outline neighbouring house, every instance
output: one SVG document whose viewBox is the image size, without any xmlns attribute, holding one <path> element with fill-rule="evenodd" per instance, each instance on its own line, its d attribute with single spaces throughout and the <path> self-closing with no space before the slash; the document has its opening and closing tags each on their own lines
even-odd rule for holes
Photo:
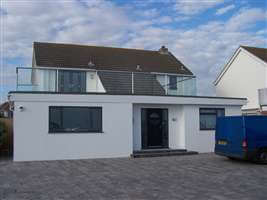
<svg viewBox="0 0 267 200">
<path fill-rule="evenodd" d="M 182 63 L 164 46 L 157 51 L 117 48 L 67 44 L 43 43 L 35 42 L 33 46 L 33 58 L 32 67 L 26 68 L 17 68 L 17 91 L 10 91 L 10 100 L 14 102 L 14 161 L 73 159 L 123 157 L 128 157 L 134 153 L 149 149 L 149 151 L 163 149 L 205 152 L 213 151 L 215 141 L 214 132 L 217 116 L 232 115 L 241 115 L 241 107 L 246 103 L 246 99 L 240 98 L 197 96 L 196 85 L 196 78 L 190 70 Z"/>
<path fill-rule="evenodd" d="M 260 113 L 265 110 L 266 112 L 267 100 L 267 48 L 260 48 L 244 46 L 240 46 L 235 52 L 229 61 L 225 66 L 215 81 L 216 93 L 217 96 L 232 97 L 245 97 L 248 99 L 248 103 L 242 107 L 242 112 L 245 114 L 255 114 Z"/>
<path fill-rule="evenodd" d="M 12 118 L 12 110 L 11 112 L 9 102 L 5 102 L 1 104 L 0 107 L 0 118 Z"/>
</svg>

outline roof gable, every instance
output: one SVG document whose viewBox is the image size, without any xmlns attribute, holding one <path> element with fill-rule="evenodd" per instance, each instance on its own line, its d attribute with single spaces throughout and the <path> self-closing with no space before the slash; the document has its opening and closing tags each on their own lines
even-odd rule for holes
<svg viewBox="0 0 267 200">
<path fill-rule="evenodd" d="M 267 63 L 267 48 L 259 48 L 255 47 L 241 46 L 243 48 L 255 56 L 259 58 L 265 62 Z"/>
<path fill-rule="evenodd" d="M 5 110 L 6 111 L 10 110 L 9 109 L 9 102 L 5 102 L 0 105 L 0 110 L 3 111 Z"/>
<path fill-rule="evenodd" d="M 234 53 L 233 55 L 221 71 L 214 82 L 215 85 L 217 85 L 221 79 L 223 75 L 224 75 L 235 59 L 242 50 L 249 53 L 254 58 L 262 63 L 263 63 L 267 64 L 267 60 L 262 60 L 265 59 L 267 55 L 265 55 L 267 49 L 262 48 L 250 47 L 240 46 Z M 249 49 L 251 50 L 248 50 Z"/>
<path fill-rule="evenodd" d="M 193 75 L 193 73 L 187 68 L 174 56 L 170 53 L 166 54 L 162 54 L 157 51 L 143 50 L 119 48 L 107 47 L 92 46 L 68 44 L 46 43 L 34 42 L 34 53 L 35 57 L 36 65 L 40 67 L 53 67 L 76 68 L 86 68 L 102 70 L 133 71 L 141 71 L 136 68 L 138 64 L 143 72 L 176 73 L 177 74 Z M 88 67 L 88 63 L 91 61 L 95 66 Z"/>
</svg>

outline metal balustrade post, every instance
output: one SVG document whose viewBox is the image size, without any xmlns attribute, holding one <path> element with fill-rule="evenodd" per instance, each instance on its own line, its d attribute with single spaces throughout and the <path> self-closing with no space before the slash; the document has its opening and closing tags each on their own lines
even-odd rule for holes
<svg viewBox="0 0 267 200">
<path fill-rule="evenodd" d="M 132 94 L 134 94 L 134 72 L 132 72 Z"/>
<path fill-rule="evenodd" d="M 99 79 L 98 75 L 98 71 L 95 72 L 96 82 L 96 90 L 94 91 L 98 92 L 98 83 Z"/>
<path fill-rule="evenodd" d="M 59 91 L 58 86 L 59 88 L 59 83 L 58 72 L 58 68 L 56 71 L 56 89 L 55 87 L 56 91 L 57 93 Z"/>
<path fill-rule="evenodd" d="M 168 78 L 166 73 L 165 76 L 165 94 L 168 95 Z"/>
<path fill-rule="evenodd" d="M 20 69 L 16 68 L 16 91 L 18 91 L 18 70 Z"/>
</svg>

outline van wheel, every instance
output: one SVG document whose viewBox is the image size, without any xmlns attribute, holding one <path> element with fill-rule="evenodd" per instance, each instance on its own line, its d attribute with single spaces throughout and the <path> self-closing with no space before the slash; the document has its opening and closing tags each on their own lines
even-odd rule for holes
<svg viewBox="0 0 267 200">
<path fill-rule="evenodd" d="M 238 160 L 236 158 L 229 156 L 228 155 L 228 159 L 233 160 Z"/>
<path fill-rule="evenodd" d="M 265 150 L 261 151 L 260 151 L 258 155 L 258 162 L 262 164 L 267 164 L 267 151 Z"/>
</svg>

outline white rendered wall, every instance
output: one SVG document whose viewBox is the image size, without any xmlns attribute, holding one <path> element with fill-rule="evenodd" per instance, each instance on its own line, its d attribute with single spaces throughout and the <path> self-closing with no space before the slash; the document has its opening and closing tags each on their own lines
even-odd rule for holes
<svg viewBox="0 0 267 200">
<path fill-rule="evenodd" d="M 141 150 L 141 108 L 167 108 L 169 117 L 169 148 L 174 149 L 184 149 L 196 151 L 201 153 L 208 152 L 213 152 L 215 143 L 215 130 L 210 130 L 206 131 L 200 130 L 199 123 L 199 108 L 225 108 L 225 115 L 228 116 L 241 115 L 241 106 L 226 106 L 228 105 L 220 106 L 214 106 L 202 105 L 204 106 L 196 105 L 172 105 L 138 104 L 133 105 L 133 115 L 134 119 L 133 128 L 133 150 Z"/>
<path fill-rule="evenodd" d="M 212 152 L 214 151 L 215 141 L 215 131 L 213 130 L 200 130 L 199 115 L 199 108 L 209 108 L 207 107 L 216 108 L 225 108 L 225 115 L 228 116 L 241 115 L 241 111 L 240 106 L 204 106 L 194 105 L 188 106 L 190 105 L 186 106 L 183 106 L 184 129 L 185 133 L 185 145 L 186 149 L 196 151 L 201 153 L 208 152 Z"/>
<path fill-rule="evenodd" d="M 203 132 L 199 131 L 199 107 L 206 107 L 209 105 L 213 107 L 226 107 L 226 115 L 237 115 L 241 113 L 240 108 L 246 101 L 242 99 L 235 99 L 192 97 L 176 97 L 125 95 L 107 95 L 103 94 L 99 95 L 91 94 L 76 95 L 68 94 L 42 94 L 20 93 L 12 93 L 10 99 L 15 102 L 14 123 L 14 161 L 39 160 L 72 159 L 115 157 L 129 157 L 133 150 L 137 150 L 141 149 L 141 108 L 168 108 L 169 112 L 169 144 L 170 148 L 185 148 L 202 152 L 213 151 L 214 131 Z M 72 134 L 48 134 L 48 106 L 103 106 L 103 129 L 104 133 Z M 19 113 L 18 106 L 23 106 L 24 110 Z"/>
<path fill-rule="evenodd" d="M 14 125 L 14 161 L 48 160 L 73 159 L 99 158 L 118 157 L 128 157 L 132 152 L 132 104 L 128 103 L 102 103 L 90 102 L 90 96 L 88 96 L 88 103 L 70 102 L 63 101 L 64 95 L 58 95 L 57 101 L 62 98 L 62 102 L 51 101 L 47 102 L 15 102 Z M 75 133 L 71 134 L 67 133 L 63 134 L 48 134 L 48 106 L 101 106 L 103 113 L 103 129 L 104 133 Z M 18 109 L 18 106 L 23 106 L 24 109 L 21 113 Z"/>
<path fill-rule="evenodd" d="M 242 50 L 241 50 L 237 56 L 233 61 L 230 66 L 216 86 L 216 96 L 233 97 L 243 97 L 248 98 L 248 104 L 243 106 L 242 109 L 255 109 L 259 108 L 258 99 L 258 89 L 267 87 L 266 81 L 267 83 L 266 65 L 254 58 L 253 56 Z"/>
<path fill-rule="evenodd" d="M 184 139 L 184 134 L 181 130 L 182 124 L 182 119 L 179 119 L 180 112 L 181 106 L 179 105 L 170 105 L 150 104 L 134 104 L 133 109 L 133 150 L 141 150 L 141 120 L 141 109 L 144 108 L 157 108 L 168 109 L 168 117 L 169 121 L 168 125 L 169 131 L 168 129 L 169 137 L 169 147 L 175 149 L 183 149 L 185 148 Z"/>
</svg>

